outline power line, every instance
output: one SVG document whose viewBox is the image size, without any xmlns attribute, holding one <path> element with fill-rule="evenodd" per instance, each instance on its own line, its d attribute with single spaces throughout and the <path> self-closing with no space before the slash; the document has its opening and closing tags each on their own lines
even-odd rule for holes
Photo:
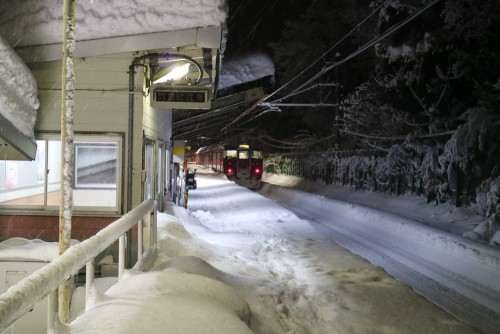
<svg viewBox="0 0 500 334">
<path fill-rule="evenodd" d="M 303 70 L 301 72 L 268 96 L 269 99 L 271 97 L 283 89 L 311 68 L 333 50 L 353 33 L 359 30 L 361 26 L 385 5 L 389 0 L 386 0 L 360 22 L 350 31 L 346 34 L 338 41 L 326 51 L 322 55 Z"/>
<path fill-rule="evenodd" d="M 336 62 L 329 66 L 323 69 L 311 78 L 297 88 L 290 94 L 280 99 L 274 101 L 280 101 L 286 98 L 297 91 L 302 89 L 313 81 L 329 71 L 353 58 L 372 47 L 377 43 L 384 39 L 388 36 L 400 29 L 407 24 L 415 19 L 441 0 L 435 0 L 420 9 L 409 16 L 397 25 L 393 26 L 381 35 L 375 38 L 347 56 L 339 62 Z M 302 74 L 305 70 L 295 77 L 283 86 L 268 96 L 269 97 L 275 94 Z M 306 69 L 308 69 L 312 66 L 310 66 Z M 316 59 L 315 63 L 318 61 Z"/>
</svg>

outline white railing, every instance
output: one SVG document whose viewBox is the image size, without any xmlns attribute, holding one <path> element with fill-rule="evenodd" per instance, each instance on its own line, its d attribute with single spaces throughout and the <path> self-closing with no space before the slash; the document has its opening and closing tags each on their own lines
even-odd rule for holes
<svg viewBox="0 0 500 334">
<path fill-rule="evenodd" d="M 0 296 L 0 333 L 32 309 L 34 305 L 53 292 L 55 292 L 60 284 L 78 272 L 82 267 L 86 266 L 86 283 L 88 292 L 93 283 L 94 271 L 94 258 L 119 239 L 119 278 L 123 274 L 125 267 L 125 233 L 138 223 L 138 261 L 133 268 L 143 270 L 145 263 L 153 260 L 147 259 L 153 257 L 156 252 L 156 227 L 154 222 L 150 222 L 151 213 L 156 207 L 155 201 L 151 199 L 145 201 L 125 215 L 100 231 L 92 237 L 70 248 L 63 254 L 10 288 Z M 52 328 L 52 324 L 56 311 L 56 298 L 52 295 L 49 299 L 48 329 Z M 149 245 L 143 246 L 143 223 L 149 225 Z"/>
</svg>

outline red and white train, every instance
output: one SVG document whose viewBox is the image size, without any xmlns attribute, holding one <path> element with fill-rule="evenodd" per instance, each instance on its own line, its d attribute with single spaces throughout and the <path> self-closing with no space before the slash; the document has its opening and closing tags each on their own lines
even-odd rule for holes
<svg viewBox="0 0 500 334">
<path fill-rule="evenodd" d="M 200 150 L 196 153 L 196 159 L 197 163 L 210 167 L 225 174 L 228 179 L 242 186 L 252 189 L 256 189 L 260 187 L 263 170 L 263 153 L 262 149 L 245 144 L 238 145 L 227 145 L 207 148 Z"/>
</svg>

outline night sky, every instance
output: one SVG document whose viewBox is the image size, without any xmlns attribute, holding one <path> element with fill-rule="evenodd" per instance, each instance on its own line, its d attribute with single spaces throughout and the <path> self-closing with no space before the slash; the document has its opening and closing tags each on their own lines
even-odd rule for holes
<svg viewBox="0 0 500 334">
<path fill-rule="evenodd" d="M 292 0 L 229 0 L 228 37 L 225 55 L 230 56 L 237 53 L 243 53 L 249 50 L 258 49 L 270 50 L 269 43 L 278 40 L 282 35 L 282 31 L 285 26 L 285 22 L 295 19 L 310 5 L 310 1 Z"/>
</svg>

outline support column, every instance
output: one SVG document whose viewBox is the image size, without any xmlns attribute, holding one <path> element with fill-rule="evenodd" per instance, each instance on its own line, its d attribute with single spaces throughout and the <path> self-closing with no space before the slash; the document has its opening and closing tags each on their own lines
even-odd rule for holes
<svg viewBox="0 0 500 334">
<path fill-rule="evenodd" d="M 73 204 L 73 188 L 74 150 L 73 115 L 74 111 L 74 69 L 73 69 L 75 46 L 75 18 L 76 0 L 64 0 L 63 6 L 63 30 L 62 85 L 61 128 L 61 176 L 60 180 L 61 188 L 61 192 L 59 222 L 59 255 L 61 255 L 70 247 Z M 70 283 L 68 279 L 59 286 L 58 295 L 58 311 L 60 319 L 63 323 L 68 323 L 70 318 Z"/>
</svg>

